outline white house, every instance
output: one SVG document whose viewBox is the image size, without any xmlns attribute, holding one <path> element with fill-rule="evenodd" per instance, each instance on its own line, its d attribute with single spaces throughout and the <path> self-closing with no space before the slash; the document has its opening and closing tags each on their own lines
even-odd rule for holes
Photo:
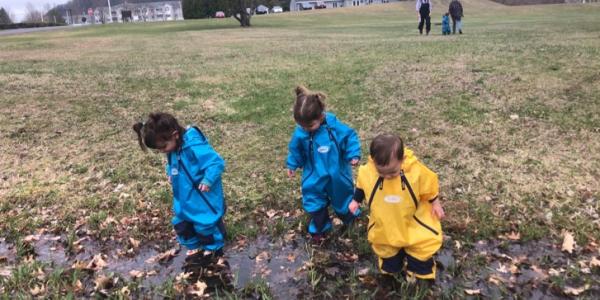
<svg viewBox="0 0 600 300">
<path fill-rule="evenodd" d="M 184 20 L 181 1 L 160 1 L 158 0 L 154 2 L 132 3 L 124 3 L 111 6 L 111 12 L 109 17 L 108 7 L 100 7 L 95 9 L 94 14 L 95 21 L 107 23 L 114 22 L 135 22 L 158 21 L 167 21 Z"/>
<path fill-rule="evenodd" d="M 329 9 L 332 8 L 345 7 L 360 6 L 393 2 L 399 1 L 397 0 L 290 0 L 290 11 L 312 10 L 313 9 L 325 8 Z"/>
</svg>

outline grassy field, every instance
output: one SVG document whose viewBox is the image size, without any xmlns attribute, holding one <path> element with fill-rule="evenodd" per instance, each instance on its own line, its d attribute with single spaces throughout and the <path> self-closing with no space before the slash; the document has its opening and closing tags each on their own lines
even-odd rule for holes
<svg viewBox="0 0 600 300">
<path fill-rule="evenodd" d="M 174 245 L 170 220 L 171 191 L 163 172 L 164 156 L 140 151 L 131 125 L 153 111 L 169 111 L 186 124 L 198 123 L 228 163 L 223 180 L 229 208 L 227 220 L 231 243 L 264 235 L 276 238 L 297 229 L 306 220 L 291 211 L 301 207 L 299 180 L 287 181 L 284 168 L 287 146 L 294 125 L 291 110 L 294 85 L 301 84 L 328 93 L 327 107 L 359 132 L 366 156 L 370 139 L 382 131 L 396 131 L 426 164 L 439 174 L 444 205 L 448 216 L 443 225 L 451 246 L 467 249 L 482 240 L 517 240 L 522 243 L 546 240 L 560 248 L 566 231 L 574 235 L 576 255 L 589 250 L 599 256 L 600 224 L 598 201 L 600 194 L 600 5 L 557 5 L 509 7 L 481 0 L 465 0 L 464 35 L 441 36 L 441 26 L 434 26 L 430 36 L 418 36 L 414 2 L 254 17 L 252 29 L 240 29 L 235 20 L 205 20 L 144 24 L 114 24 L 0 38 L 0 241 L 14 252 L 14 259 L 0 257 L 0 268 L 10 270 L 0 277 L 0 292 L 9 295 L 36 295 L 30 290 L 41 285 L 49 295 L 84 295 L 74 282 L 91 276 L 36 261 L 30 235 L 57 234 L 66 249 L 76 253 L 77 240 L 86 235 L 99 244 L 98 252 L 107 245 L 127 246 L 132 240 L 164 250 Z M 587 284 L 597 279 L 598 266 L 592 266 L 591 272 L 566 276 Z M 361 258 L 370 254 L 364 235 L 357 231 L 354 236 Z M 432 22 L 441 22 L 441 8 L 450 1 L 437 1 Z M 271 220 L 265 212 L 292 213 L 292 217 Z"/>
</svg>

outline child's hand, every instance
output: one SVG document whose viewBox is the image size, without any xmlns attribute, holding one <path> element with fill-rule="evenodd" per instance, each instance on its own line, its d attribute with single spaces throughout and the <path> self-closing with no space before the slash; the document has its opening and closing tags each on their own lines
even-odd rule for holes
<svg viewBox="0 0 600 300">
<path fill-rule="evenodd" d="M 294 170 L 288 169 L 287 172 L 288 177 L 291 178 L 295 177 L 296 171 Z"/>
<path fill-rule="evenodd" d="M 349 211 L 353 214 L 355 214 L 355 211 L 359 208 L 360 204 L 357 201 L 353 200 L 349 203 L 348 209 L 349 207 Z"/>
<path fill-rule="evenodd" d="M 350 163 L 353 167 L 354 166 L 358 165 L 359 161 L 359 159 L 355 158 L 351 160 Z"/>
<path fill-rule="evenodd" d="M 431 210 L 432 216 L 436 217 L 441 220 L 442 219 L 445 217 L 445 213 L 443 208 L 438 200 L 437 200 L 432 203 L 432 212 Z"/>
<path fill-rule="evenodd" d="M 204 184 L 200 184 L 198 187 L 198 189 L 202 192 L 209 192 L 210 190 L 210 186 Z"/>
</svg>

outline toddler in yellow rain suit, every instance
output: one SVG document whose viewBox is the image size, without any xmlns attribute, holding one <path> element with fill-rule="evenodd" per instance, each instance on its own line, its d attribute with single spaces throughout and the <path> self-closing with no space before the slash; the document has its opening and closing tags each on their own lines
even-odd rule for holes
<svg viewBox="0 0 600 300">
<path fill-rule="evenodd" d="M 379 268 L 385 273 L 407 272 L 411 276 L 421 279 L 435 279 L 435 263 L 432 256 L 440 249 L 442 242 L 442 232 L 440 220 L 445 215 L 438 198 L 439 187 L 437 175 L 420 162 L 409 149 L 405 148 L 400 137 L 390 134 L 383 134 L 376 137 L 370 145 L 370 156 L 367 164 L 359 167 L 354 199 L 358 203 L 365 201 L 370 208 L 368 231 L 368 240 L 379 259 Z M 348 208 L 353 212 L 359 205 L 353 201 Z"/>
</svg>

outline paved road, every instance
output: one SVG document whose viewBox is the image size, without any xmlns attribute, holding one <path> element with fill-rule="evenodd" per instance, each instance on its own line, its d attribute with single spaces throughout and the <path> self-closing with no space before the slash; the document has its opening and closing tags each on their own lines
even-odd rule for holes
<svg viewBox="0 0 600 300">
<path fill-rule="evenodd" d="M 15 35 L 28 33 L 46 31 L 53 31 L 63 29 L 72 28 L 74 27 L 68 26 L 53 26 L 51 27 L 44 27 L 30 28 L 12 29 L 4 30 L 0 30 L 0 36 Z"/>
</svg>

